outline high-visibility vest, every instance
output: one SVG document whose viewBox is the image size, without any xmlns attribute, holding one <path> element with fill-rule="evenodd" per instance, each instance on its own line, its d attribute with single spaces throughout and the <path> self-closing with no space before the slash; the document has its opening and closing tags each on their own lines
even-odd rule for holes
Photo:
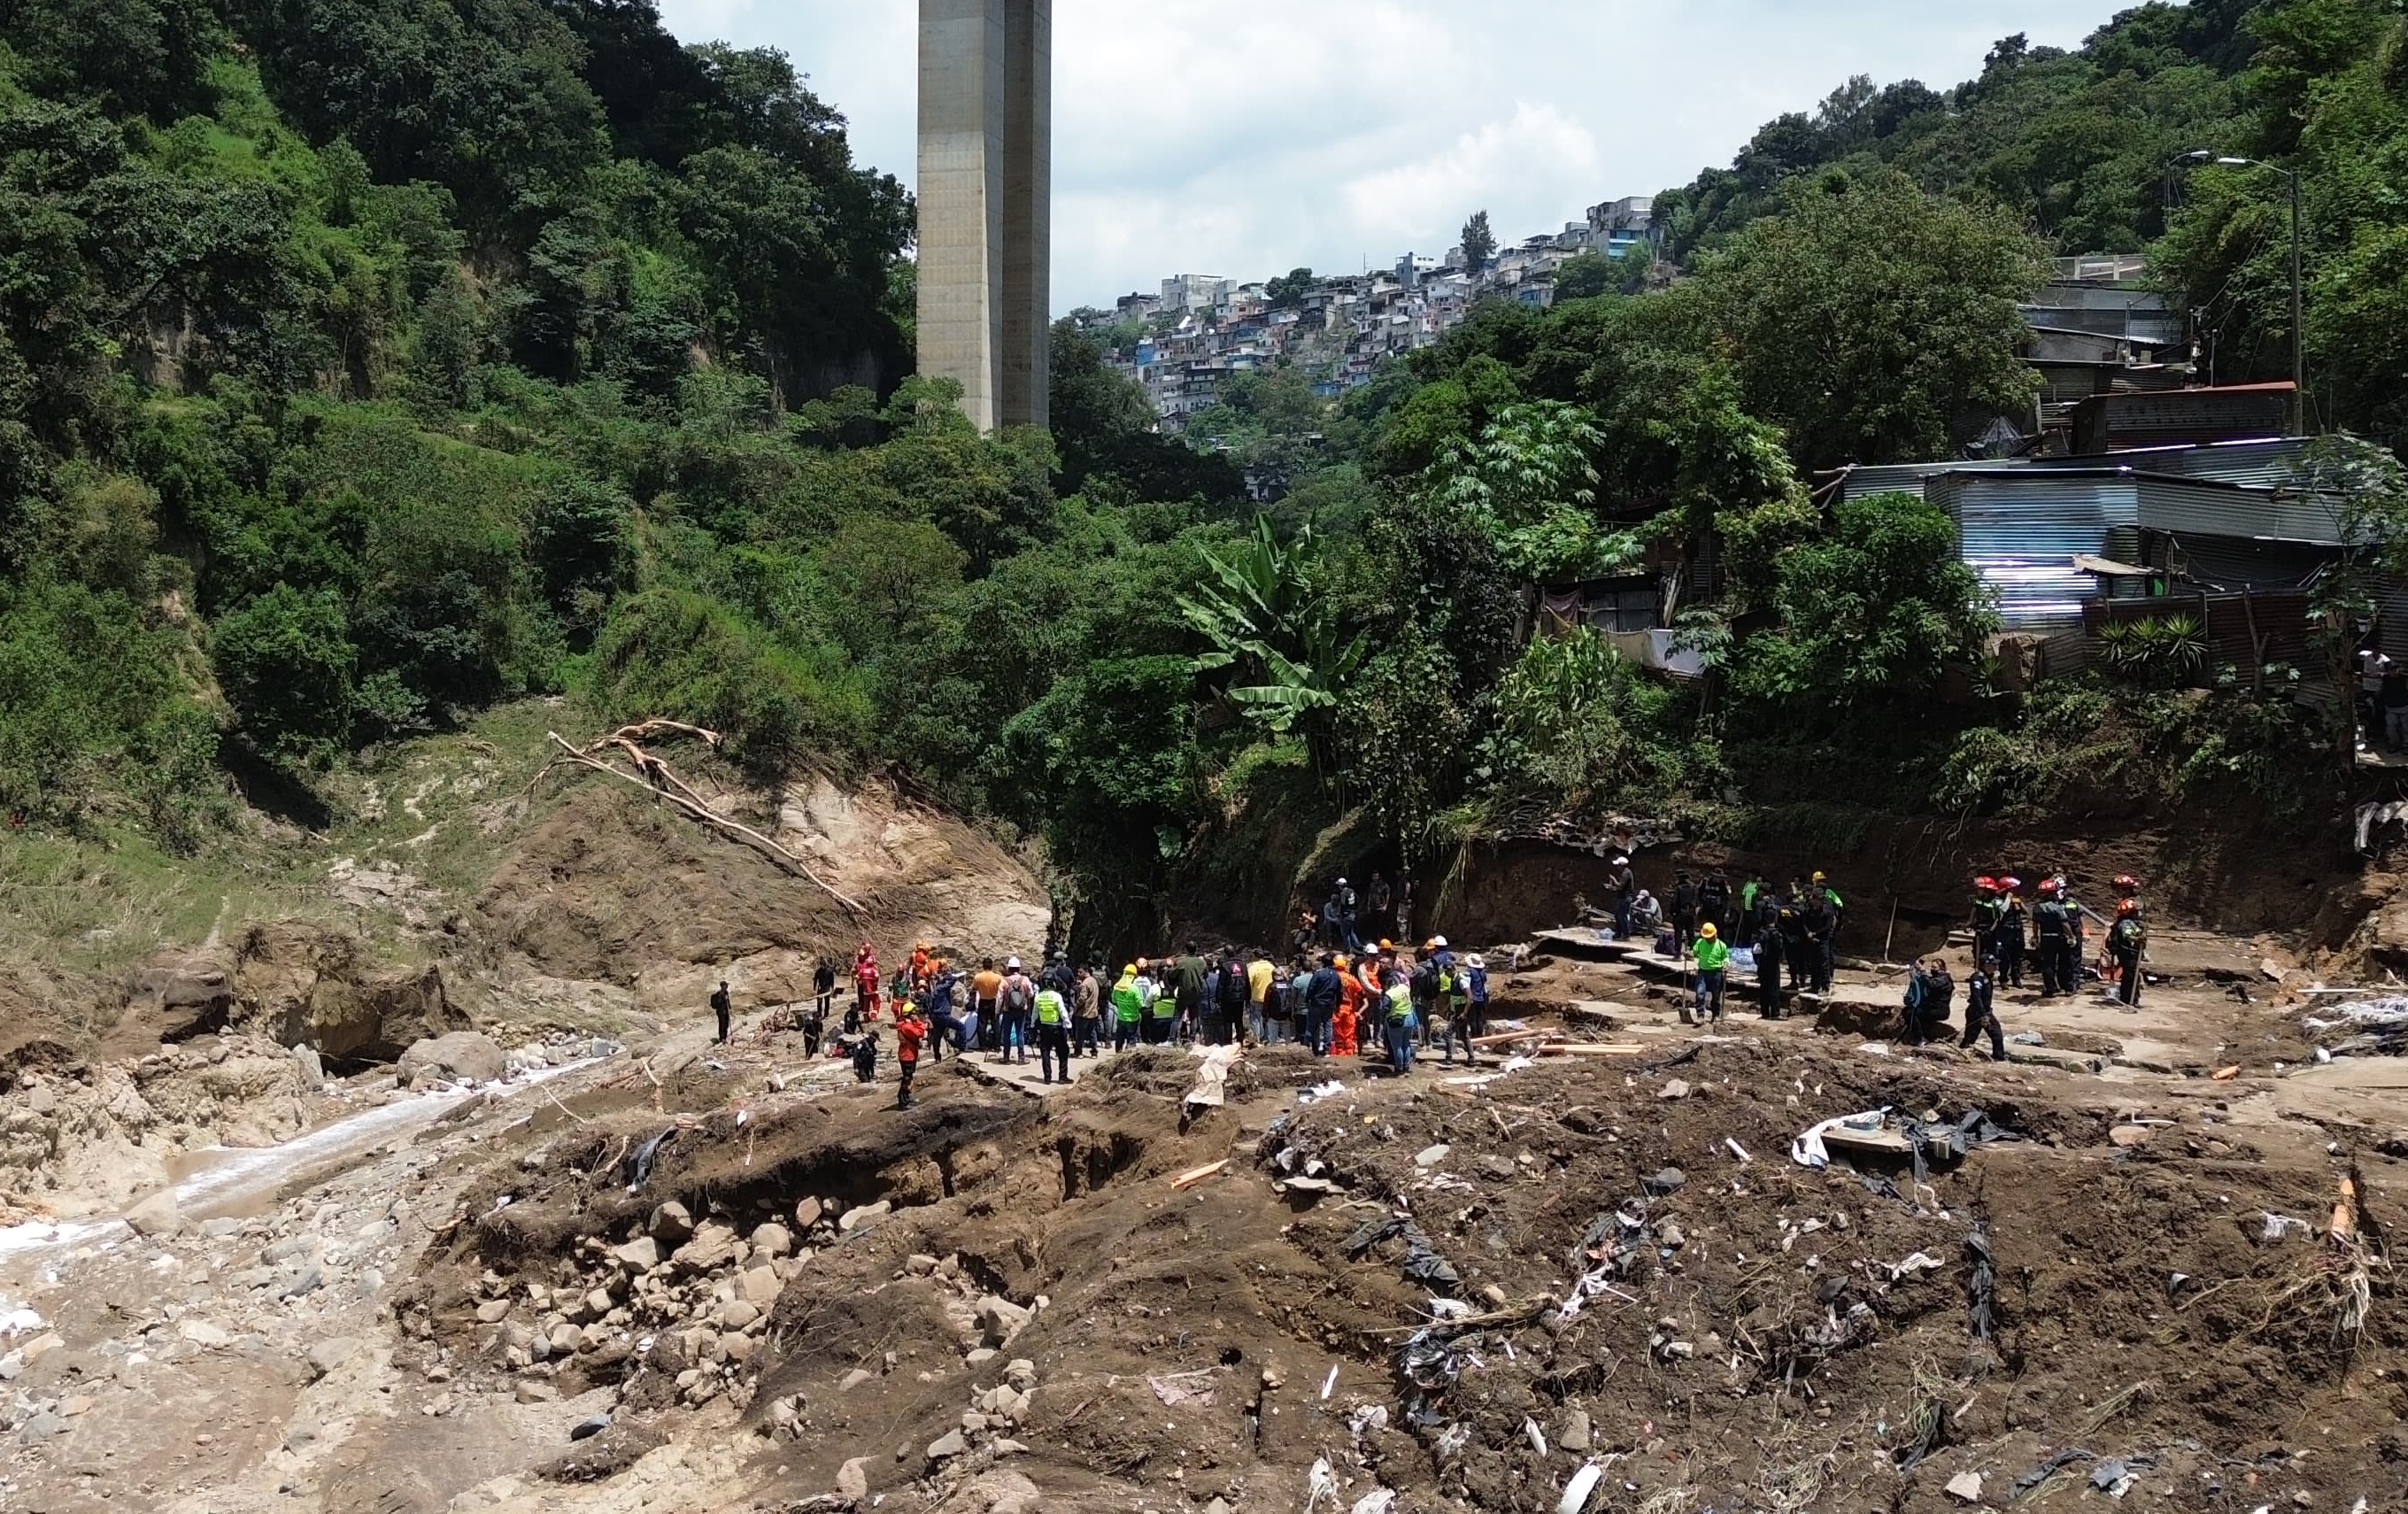
<svg viewBox="0 0 2408 1514">
<path fill-rule="evenodd" d="M 1391 1022 L 1401 1023 L 1409 1021 L 1412 1018 L 1413 1011 L 1409 985 L 1400 984 L 1387 991 L 1387 1013 Z"/>
<path fill-rule="evenodd" d="M 1048 987 L 1036 994 L 1035 1010 L 1038 1023 L 1048 1026 L 1059 1025 L 1065 1022 L 1067 1016 L 1065 1002 L 1059 991 Z"/>
<path fill-rule="evenodd" d="M 1118 1023 L 1133 1024 L 1141 1019 L 1143 1013 L 1143 1002 L 1133 976 L 1125 976 L 1115 986 L 1111 996 Z"/>
</svg>

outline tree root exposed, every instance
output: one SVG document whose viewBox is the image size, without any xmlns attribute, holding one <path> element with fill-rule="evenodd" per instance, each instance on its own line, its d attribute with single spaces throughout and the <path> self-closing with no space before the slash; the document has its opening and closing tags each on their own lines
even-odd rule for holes
<svg viewBox="0 0 2408 1514">
<path fill-rule="evenodd" d="M 724 739 L 717 732 L 674 721 L 653 720 L 624 727 L 579 748 L 555 732 L 547 733 L 557 753 L 530 785 L 531 791 L 564 764 L 587 769 L 644 790 L 693 818 L 752 845 L 786 871 L 818 887 L 857 921 L 867 918 L 867 908 L 832 885 L 803 858 L 765 834 L 718 814 L 664 761 L 648 751 L 642 743 L 661 737 L 690 736 L 717 750 Z M 633 771 L 609 759 L 623 754 Z"/>
</svg>

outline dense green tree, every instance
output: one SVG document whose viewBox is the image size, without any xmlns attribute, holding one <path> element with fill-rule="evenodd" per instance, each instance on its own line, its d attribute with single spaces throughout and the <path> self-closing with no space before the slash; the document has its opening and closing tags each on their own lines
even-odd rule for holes
<svg viewBox="0 0 2408 1514">
<path fill-rule="evenodd" d="M 1491 226 L 1489 213 L 1484 209 L 1474 213 L 1464 224 L 1461 234 L 1461 245 L 1468 269 L 1475 273 L 1485 269 L 1494 258 L 1498 245 L 1497 238 Z"/>
<path fill-rule="evenodd" d="M 227 699 L 236 714 L 241 732 L 266 757 L 308 764 L 326 761 L 348 741 L 355 710 L 358 653 L 350 638 L 346 613 L 338 598 L 330 590 L 305 591 L 281 584 L 218 622 L 212 637 L 212 659 Z"/>
<path fill-rule="evenodd" d="M 1885 172 L 1861 180 L 1841 178 L 1790 187 L 1782 214 L 1756 223 L 1704 265 L 1698 279 L 1709 318 L 1733 347 L 1733 369 L 1751 412 L 1782 425 L 1808 469 L 1949 455 L 1955 441 L 1999 414 L 2028 411 L 2036 383 L 2018 353 L 2027 330 L 2018 308 L 2045 277 L 2040 248 L 2007 217 L 1927 195 L 1900 175 Z"/>
</svg>

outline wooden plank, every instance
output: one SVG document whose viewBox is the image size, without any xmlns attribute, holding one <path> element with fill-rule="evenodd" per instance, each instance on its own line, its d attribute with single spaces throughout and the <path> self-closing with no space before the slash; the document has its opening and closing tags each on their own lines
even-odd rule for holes
<svg viewBox="0 0 2408 1514">
<path fill-rule="evenodd" d="M 1901 1132 L 1886 1129 L 1873 1132 L 1863 1132 L 1839 1127 L 1825 1132 L 1822 1139 L 1827 1147 L 1840 1147 L 1897 1157 L 1911 1157 L 1914 1149 L 1913 1142 Z"/>
<path fill-rule="evenodd" d="M 1230 1159 L 1224 1160 L 1188 1171 L 1170 1179 L 1169 1186 L 1175 1190 L 1183 1190 L 1217 1175 L 1229 1166 Z"/>
<path fill-rule="evenodd" d="M 1641 1055 L 1651 1049 L 1641 1045 L 1621 1044 L 1551 1043 L 1537 1048 L 1540 1056 L 1604 1057 L 1625 1057 Z"/>
</svg>

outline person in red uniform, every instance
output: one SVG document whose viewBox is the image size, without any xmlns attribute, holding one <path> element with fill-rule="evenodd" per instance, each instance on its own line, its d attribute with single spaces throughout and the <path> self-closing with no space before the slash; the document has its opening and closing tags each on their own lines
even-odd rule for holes
<svg viewBox="0 0 2408 1514">
<path fill-rule="evenodd" d="M 896 1024 L 896 1058 L 900 1073 L 900 1085 L 897 1105 L 899 1111 L 912 1108 L 912 1083 L 926 1033 L 926 1024 L 922 1009 L 916 1004 L 906 1004 Z"/>
<path fill-rule="evenodd" d="M 881 978 L 875 951 L 870 942 L 865 941 L 858 947 L 853 972 L 856 988 L 856 1002 L 846 1027 L 847 1033 L 858 1033 L 863 1022 L 876 1020 L 880 1011 Z"/>
</svg>

